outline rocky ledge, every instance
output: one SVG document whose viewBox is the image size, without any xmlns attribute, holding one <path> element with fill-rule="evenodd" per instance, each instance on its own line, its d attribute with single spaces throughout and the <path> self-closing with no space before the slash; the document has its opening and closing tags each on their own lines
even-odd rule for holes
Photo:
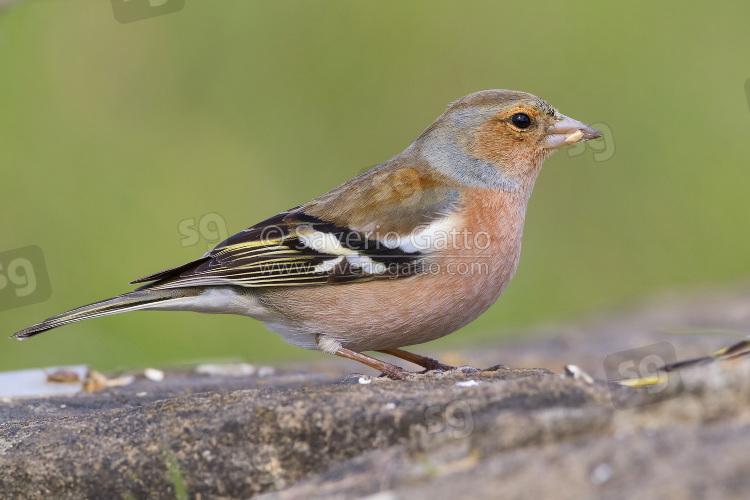
<svg viewBox="0 0 750 500">
<path fill-rule="evenodd" d="M 703 364 L 670 373 L 664 382 L 635 389 L 612 383 L 613 371 L 648 376 L 656 358 L 702 356 L 737 340 L 728 335 L 691 336 L 656 333 L 666 327 L 713 327 L 747 332 L 750 322 L 750 290 L 746 288 L 650 302 L 627 311 L 603 314 L 574 325 L 541 328 L 520 344 L 444 353 L 440 360 L 485 366 L 500 359 L 519 368 L 500 365 L 486 370 L 428 374 L 401 382 L 365 376 L 344 377 L 358 366 L 329 359 L 315 366 L 278 368 L 273 375 L 201 375 L 189 370 L 169 372 L 160 383 L 140 377 L 132 384 L 91 393 L 41 398 L 6 398 L 0 401 L 0 496 L 12 498 L 244 498 L 260 495 L 264 498 L 452 498 L 481 497 L 630 498 L 639 495 L 664 498 L 745 497 L 750 488 L 750 360 L 744 359 Z M 580 370 L 562 373 L 566 364 L 577 364 Z M 520 368 L 523 361 L 532 361 L 540 368 Z"/>
</svg>

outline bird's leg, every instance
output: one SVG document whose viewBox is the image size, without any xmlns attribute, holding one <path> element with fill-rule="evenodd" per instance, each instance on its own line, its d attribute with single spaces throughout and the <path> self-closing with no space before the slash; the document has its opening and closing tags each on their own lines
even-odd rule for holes
<svg viewBox="0 0 750 500">
<path fill-rule="evenodd" d="M 359 362 L 381 372 L 391 379 L 396 380 L 403 380 L 411 373 L 397 366 L 377 359 L 343 347 L 340 347 L 335 353 L 335 355 Z"/>
<path fill-rule="evenodd" d="M 377 352 L 388 354 L 410 362 L 418 365 L 429 371 L 432 370 L 437 370 L 446 371 L 456 368 L 448 365 L 445 365 L 434 359 L 409 352 L 396 348 L 392 349 L 378 350 Z"/>
</svg>

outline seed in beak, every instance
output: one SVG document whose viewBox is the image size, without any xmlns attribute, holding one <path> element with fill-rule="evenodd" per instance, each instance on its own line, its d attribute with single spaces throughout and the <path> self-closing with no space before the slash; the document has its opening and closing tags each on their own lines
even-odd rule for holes
<svg viewBox="0 0 750 500">
<path fill-rule="evenodd" d="M 567 136 L 565 140 L 565 143 L 570 144 L 578 142 L 583 136 L 585 134 L 580 130 L 577 131 Z"/>
</svg>

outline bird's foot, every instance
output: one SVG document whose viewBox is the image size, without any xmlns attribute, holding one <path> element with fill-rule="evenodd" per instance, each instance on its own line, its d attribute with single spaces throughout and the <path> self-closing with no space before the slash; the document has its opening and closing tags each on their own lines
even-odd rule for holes
<svg viewBox="0 0 750 500">
<path fill-rule="evenodd" d="M 477 373 L 483 370 L 481 370 L 475 367 L 467 365 L 463 366 L 457 367 L 451 370 L 450 369 L 450 373 L 465 373 L 463 374 Z"/>
</svg>

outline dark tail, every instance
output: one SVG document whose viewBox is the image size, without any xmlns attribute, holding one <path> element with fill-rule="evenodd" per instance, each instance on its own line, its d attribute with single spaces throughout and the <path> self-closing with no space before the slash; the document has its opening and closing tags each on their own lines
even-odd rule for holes
<svg viewBox="0 0 750 500">
<path fill-rule="evenodd" d="M 115 297 L 77 308 L 47 319 L 41 322 L 16 333 L 10 337 L 22 340 L 63 325 L 92 318 L 154 307 L 161 303 L 180 300 L 196 295 L 196 289 L 184 288 L 161 290 L 138 290 Z"/>
</svg>

